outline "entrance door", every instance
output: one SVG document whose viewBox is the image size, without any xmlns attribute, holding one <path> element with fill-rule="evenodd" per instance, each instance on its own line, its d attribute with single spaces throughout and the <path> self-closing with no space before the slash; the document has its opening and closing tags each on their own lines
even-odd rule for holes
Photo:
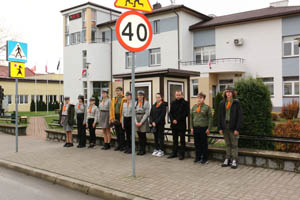
<svg viewBox="0 0 300 200">
<path fill-rule="evenodd" d="M 168 82 L 168 99 L 169 109 L 170 107 L 170 103 L 175 100 L 175 95 L 176 91 L 182 91 L 184 94 L 184 83 L 182 82 Z"/>
<path fill-rule="evenodd" d="M 135 84 L 135 88 L 136 98 L 137 96 L 137 92 L 140 91 L 144 91 L 145 95 L 145 97 L 149 102 L 151 106 L 152 104 L 152 83 L 150 82 L 139 82 Z"/>
</svg>

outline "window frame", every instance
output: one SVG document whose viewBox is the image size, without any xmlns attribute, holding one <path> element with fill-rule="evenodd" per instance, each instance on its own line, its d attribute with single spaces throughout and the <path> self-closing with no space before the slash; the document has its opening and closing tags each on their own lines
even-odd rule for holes
<svg viewBox="0 0 300 200">
<path fill-rule="evenodd" d="M 288 41 L 284 41 L 283 44 L 282 49 L 283 47 L 282 53 L 284 58 L 294 57 L 298 57 L 299 56 L 299 52 L 298 42 L 295 40 L 290 40 Z M 285 44 L 291 44 L 291 54 L 289 55 L 285 55 Z M 297 46 L 298 48 L 298 54 L 295 54 L 295 46 Z"/>
<path fill-rule="evenodd" d="M 216 57 L 216 46 L 214 45 L 209 45 L 211 46 L 206 46 L 198 47 L 194 48 L 194 55 L 195 63 L 198 65 L 204 65 L 209 63 L 210 60 L 213 63 L 215 63 Z M 200 60 L 198 62 L 197 60 L 197 56 L 200 56 Z M 208 59 L 206 60 L 203 58 L 208 57 Z"/>
<path fill-rule="evenodd" d="M 160 20 L 154 20 L 153 23 L 153 34 L 160 34 Z"/>
<path fill-rule="evenodd" d="M 191 82 L 190 86 L 191 84 L 191 97 L 197 97 L 198 95 L 197 93 L 195 96 L 194 91 L 194 86 L 197 86 L 198 94 L 199 92 L 199 80 L 197 79 L 192 79 Z M 196 83 L 192 81 L 198 81 Z"/>
<path fill-rule="evenodd" d="M 299 96 L 299 94 L 295 94 L 295 86 L 297 82 L 299 85 L 299 80 L 297 81 L 298 80 L 293 81 L 289 80 L 291 81 L 283 81 L 283 96 L 288 97 L 292 97 L 296 96 L 295 97 Z M 292 90 L 291 89 L 291 94 L 285 94 L 285 84 L 291 84 Z"/>
<path fill-rule="evenodd" d="M 131 69 L 133 60 L 132 57 L 133 53 L 131 52 L 125 52 L 125 66 L 126 64 L 125 68 L 127 69 Z M 129 60 L 127 59 L 130 59 L 131 57 L 131 62 L 129 65 Z M 135 58 L 134 58 L 136 61 L 136 55 L 135 53 Z M 135 61 L 135 66 L 133 67 L 136 67 L 136 63 Z"/>
<path fill-rule="evenodd" d="M 152 67 L 161 66 L 161 48 L 152 48 L 154 49 L 149 49 L 149 66 Z M 154 56 L 155 63 L 153 65 L 152 60 L 152 56 Z M 160 57 L 160 62 L 158 62 L 158 54 Z M 159 51 L 156 52 L 152 52 L 156 50 L 157 50 Z"/>
</svg>

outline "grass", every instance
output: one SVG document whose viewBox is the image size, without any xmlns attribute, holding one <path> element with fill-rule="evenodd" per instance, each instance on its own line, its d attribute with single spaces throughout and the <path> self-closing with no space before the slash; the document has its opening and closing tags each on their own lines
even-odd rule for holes
<svg viewBox="0 0 300 200">
<path fill-rule="evenodd" d="M 49 111 L 47 114 L 47 111 L 39 111 L 37 112 L 19 112 L 18 115 L 21 116 L 25 116 L 29 117 L 36 116 L 45 116 L 58 114 L 54 112 L 56 111 Z"/>
<path fill-rule="evenodd" d="M 51 127 L 49 124 L 53 123 L 53 120 L 59 120 L 59 116 L 57 115 L 55 116 L 45 116 L 44 118 L 49 128 L 57 130 L 63 130 L 63 127 L 55 127 L 57 126 Z"/>
</svg>

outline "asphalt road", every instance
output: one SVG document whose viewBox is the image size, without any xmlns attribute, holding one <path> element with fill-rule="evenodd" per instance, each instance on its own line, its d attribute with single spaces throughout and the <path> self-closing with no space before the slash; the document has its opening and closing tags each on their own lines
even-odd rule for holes
<svg viewBox="0 0 300 200">
<path fill-rule="evenodd" d="M 80 192 L 69 189 L 59 185 L 53 184 L 49 182 L 17 172 L 0 167 L 0 200 L 99 200 L 99 198 L 94 197 L 86 195 Z"/>
</svg>

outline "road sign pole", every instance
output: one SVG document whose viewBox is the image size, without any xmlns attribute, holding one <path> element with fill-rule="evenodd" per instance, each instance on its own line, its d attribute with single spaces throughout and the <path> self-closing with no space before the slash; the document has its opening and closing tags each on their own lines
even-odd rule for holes
<svg viewBox="0 0 300 200">
<path fill-rule="evenodd" d="M 16 131 L 15 129 L 16 137 L 16 152 L 18 152 L 18 105 L 19 101 L 18 90 L 18 78 L 16 78 L 16 93 L 15 100 L 16 108 L 15 117 L 15 121 Z"/>
<path fill-rule="evenodd" d="M 135 120 L 136 116 L 135 107 L 136 98 L 135 91 L 135 52 L 132 52 L 132 72 L 131 76 L 132 80 L 131 86 L 132 86 L 131 92 L 132 90 L 132 98 L 131 102 L 132 106 L 132 176 L 135 177 L 136 177 L 135 168 L 135 125 L 136 127 Z"/>
</svg>

